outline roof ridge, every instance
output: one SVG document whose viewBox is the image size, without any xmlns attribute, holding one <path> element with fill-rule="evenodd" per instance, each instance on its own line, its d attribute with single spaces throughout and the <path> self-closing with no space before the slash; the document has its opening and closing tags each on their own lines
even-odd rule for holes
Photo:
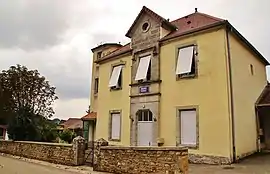
<svg viewBox="0 0 270 174">
<path fill-rule="evenodd" d="M 187 16 L 191 16 L 197 14 L 210 18 L 217 21 L 224 21 L 225 19 L 215 17 L 204 13 L 198 12 L 193 12 L 195 13 L 191 13 L 179 18 L 169 22 L 173 23 L 176 22 L 177 22 L 177 21 L 187 17 Z"/>
<path fill-rule="evenodd" d="M 206 17 L 208 17 L 218 21 L 224 21 L 225 19 L 220 18 L 210 15 L 204 13 L 198 12 L 195 13 L 205 16 Z"/>
</svg>

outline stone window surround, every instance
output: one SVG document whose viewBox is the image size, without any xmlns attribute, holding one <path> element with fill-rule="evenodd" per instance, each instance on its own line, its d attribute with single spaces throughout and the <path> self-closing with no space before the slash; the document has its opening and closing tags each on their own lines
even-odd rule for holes
<svg viewBox="0 0 270 174">
<path fill-rule="evenodd" d="M 120 77 L 122 82 L 121 87 L 115 88 L 110 88 L 110 91 L 113 91 L 122 90 L 123 82 L 123 69 L 125 68 L 126 62 L 127 61 L 120 60 L 119 62 L 111 64 L 111 68 L 110 75 L 110 77 L 113 71 L 113 68 L 117 66 L 120 66 L 121 64 L 122 68 L 121 73 L 120 72 Z"/>
<path fill-rule="evenodd" d="M 148 71 L 150 67 L 151 72 L 150 73 L 152 78 L 152 67 L 149 66 L 153 66 L 152 60 L 154 55 L 153 52 L 153 50 L 149 50 L 148 48 L 148 50 L 138 53 L 136 53 L 138 54 L 134 56 L 136 57 L 135 60 L 136 62 L 137 60 L 136 74 L 139 66 L 140 59 L 147 56 L 150 56 L 150 60 L 148 70 L 146 71 Z M 150 80 L 145 79 L 143 80 L 136 81 L 138 84 L 146 82 L 151 81 L 151 77 Z M 135 79 L 135 76 L 134 77 Z"/>
<path fill-rule="evenodd" d="M 108 128 L 109 132 L 109 135 L 108 140 L 110 141 L 114 141 L 119 142 L 121 141 L 122 127 L 122 110 L 110 110 L 109 113 L 109 126 L 108 124 L 109 130 Z M 113 139 L 111 138 L 112 130 L 112 114 L 120 114 L 120 135 L 119 139 Z"/>
<path fill-rule="evenodd" d="M 199 148 L 199 106 L 197 105 L 190 105 L 188 106 L 177 106 L 176 109 L 176 121 L 177 119 L 176 124 L 176 146 L 184 146 L 190 148 L 188 149 L 193 149 L 198 150 Z M 181 135 L 180 130 L 181 122 L 180 115 L 180 111 L 187 111 L 190 110 L 195 110 L 196 112 L 196 132 L 197 136 L 196 140 L 196 144 L 194 147 L 193 145 L 189 146 L 181 144 Z"/>
<path fill-rule="evenodd" d="M 189 79 L 198 78 L 198 45 L 196 41 L 191 41 L 193 42 L 188 42 L 183 44 L 177 45 L 175 48 L 175 70 L 176 72 L 178 57 L 179 51 L 182 47 L 183 48 L 191 46 L 194 46 L 194 53 L 195 69 L 195 73 L 193 74 L 183 75 L 179 76 L 181 75 L 176 75 L 176 80 Z"/>
<path fill-rule="evenodd" d="M 146 22 L 145 20 L 141 26 L 143 34 L 144 33 L 148 32 L 151 27 L 151 24 L 149 20 L 146 20 Z M 148 24 L 147 28 L 144 30 L 143 31 L 143 26 L 146 24 Z"/>
</svg>

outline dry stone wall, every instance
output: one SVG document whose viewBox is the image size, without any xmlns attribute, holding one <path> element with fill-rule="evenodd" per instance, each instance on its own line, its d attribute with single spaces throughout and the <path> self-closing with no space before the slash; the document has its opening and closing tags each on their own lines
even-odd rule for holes
<svg viewBox="0 0 270 174">
<path fill-rule="evenodd" d="M 73 140 L 73 144 L 69 144 L 47 143 L 37 142 L 15 141 L 4 141 L 0 140 L 0 152 L 3 153 L 19 156 L 34 159 L 51 162 L 54 163 L 68 165 L 82 165 L 84 162 L 84 140 L 82 137 L 78 137 Z"/>
<path fill-rule="evenodd" d="M 147 174 L 151 173 L 160 174 L 162 173 L 167 174 L 183 174 L 188 172 L 188 151 L 186 148 L 176 147 L 124 147 L 108 146 L 104 146 L 99 149 L 98 161 L 97 166 L 93 169 L 102 172 L 120 173 L 139 174 L 137 173 L 143 174 Z"/>
</svg>

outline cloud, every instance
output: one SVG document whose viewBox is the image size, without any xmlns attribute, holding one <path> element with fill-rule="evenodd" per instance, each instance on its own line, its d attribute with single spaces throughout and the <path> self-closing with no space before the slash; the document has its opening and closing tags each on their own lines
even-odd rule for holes
<svg viewBox="0 0 270 174">
<path fill-rule="evenodd" d="M 91 77 L 92 57 L 91 49 L 101 43 L 108 42 L 120 42 L 124 44 L 130 41 L 125 34 L 144 5 L 148 7 L 165 18 L 169 18 L 173 20 L 194 12 L 195 6 L 201 12 L 229 20 L 266 58 L 270 59 L 270 49 L 268 49 L 268 38 L 270 38 L 270 26 L 267 22 L 270 11 L 267 9 L 269 5 L 268 0 L 260 0 L 260 3 L 250 0 L 214 0 L 216 1 L 208 0 L 203 1 L 197 0 L 191 0 L 183 2 L 178 0 L 165 1 L 147 0 L 116 0 L 112 1 L 106 0 L 83 0 L 77 1 L 65 0 L 21 0 L 3 1 L 0 1 L 0 69 L 6 69 L 10 66 L 16 64 L 22 64 L 31 69 L 37 69 L 49 80 L 51 84 L 57 88 L 57 93 L 60 98 L 55 105 L 56 115 L 62 118 L 75 117 L 79 117 L 83 115 L 89 104 L 90 82 Z"/>
<path fill-rule="evenodd" d="M 57 45 L 63 39 L 62 36 L 69 27 L 68 18 L 71 4 L 66 0 L 64 4 L 63 1 L 59 0 L 50 1 L 44 0 L 32 1 L 34 0 L 13 0 L 11 1 L 0 1 L 0 43 L 0 47 L 4 48 L 8 48 L 19 47 L 27 50 L 32 49 L 41 49 L 55 45 Z"/>
</svg>

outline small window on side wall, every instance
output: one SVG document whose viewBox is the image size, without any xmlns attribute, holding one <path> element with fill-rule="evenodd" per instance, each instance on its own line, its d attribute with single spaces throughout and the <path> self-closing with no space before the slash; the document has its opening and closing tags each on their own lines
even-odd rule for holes
<svg viewBox="0 0 270 174">
<path fill-rule="evenodd" d="M 113 67 L 113 69 L 110 77 L 109 86 L 112 90 L 117 90 L 122 89 L 122 65 L 117 66 Z"/>
<path fill-rule="evenodd" d="M 99 85 L 98 87 L 99 83 L 99 78 L 95 78 L 94 87 L 94 93 L 97 94 L 98 93 L 98 89 Z"/>
<path fill-rule="evenodd" d="M 251 75 L 254 75 L 254 69 L 252 64 L 250 64 L 250 71 Z"/>
<path fill-rule="evenodd" d="M 195 46 L 194 45 L 190 46 L 181 48 L 178 49 L 178 52 L 176 66 L 176 74 L 178 78 L 195 77 L 196 73 L 196 69 L 195 52 Z"/>
</svg>

